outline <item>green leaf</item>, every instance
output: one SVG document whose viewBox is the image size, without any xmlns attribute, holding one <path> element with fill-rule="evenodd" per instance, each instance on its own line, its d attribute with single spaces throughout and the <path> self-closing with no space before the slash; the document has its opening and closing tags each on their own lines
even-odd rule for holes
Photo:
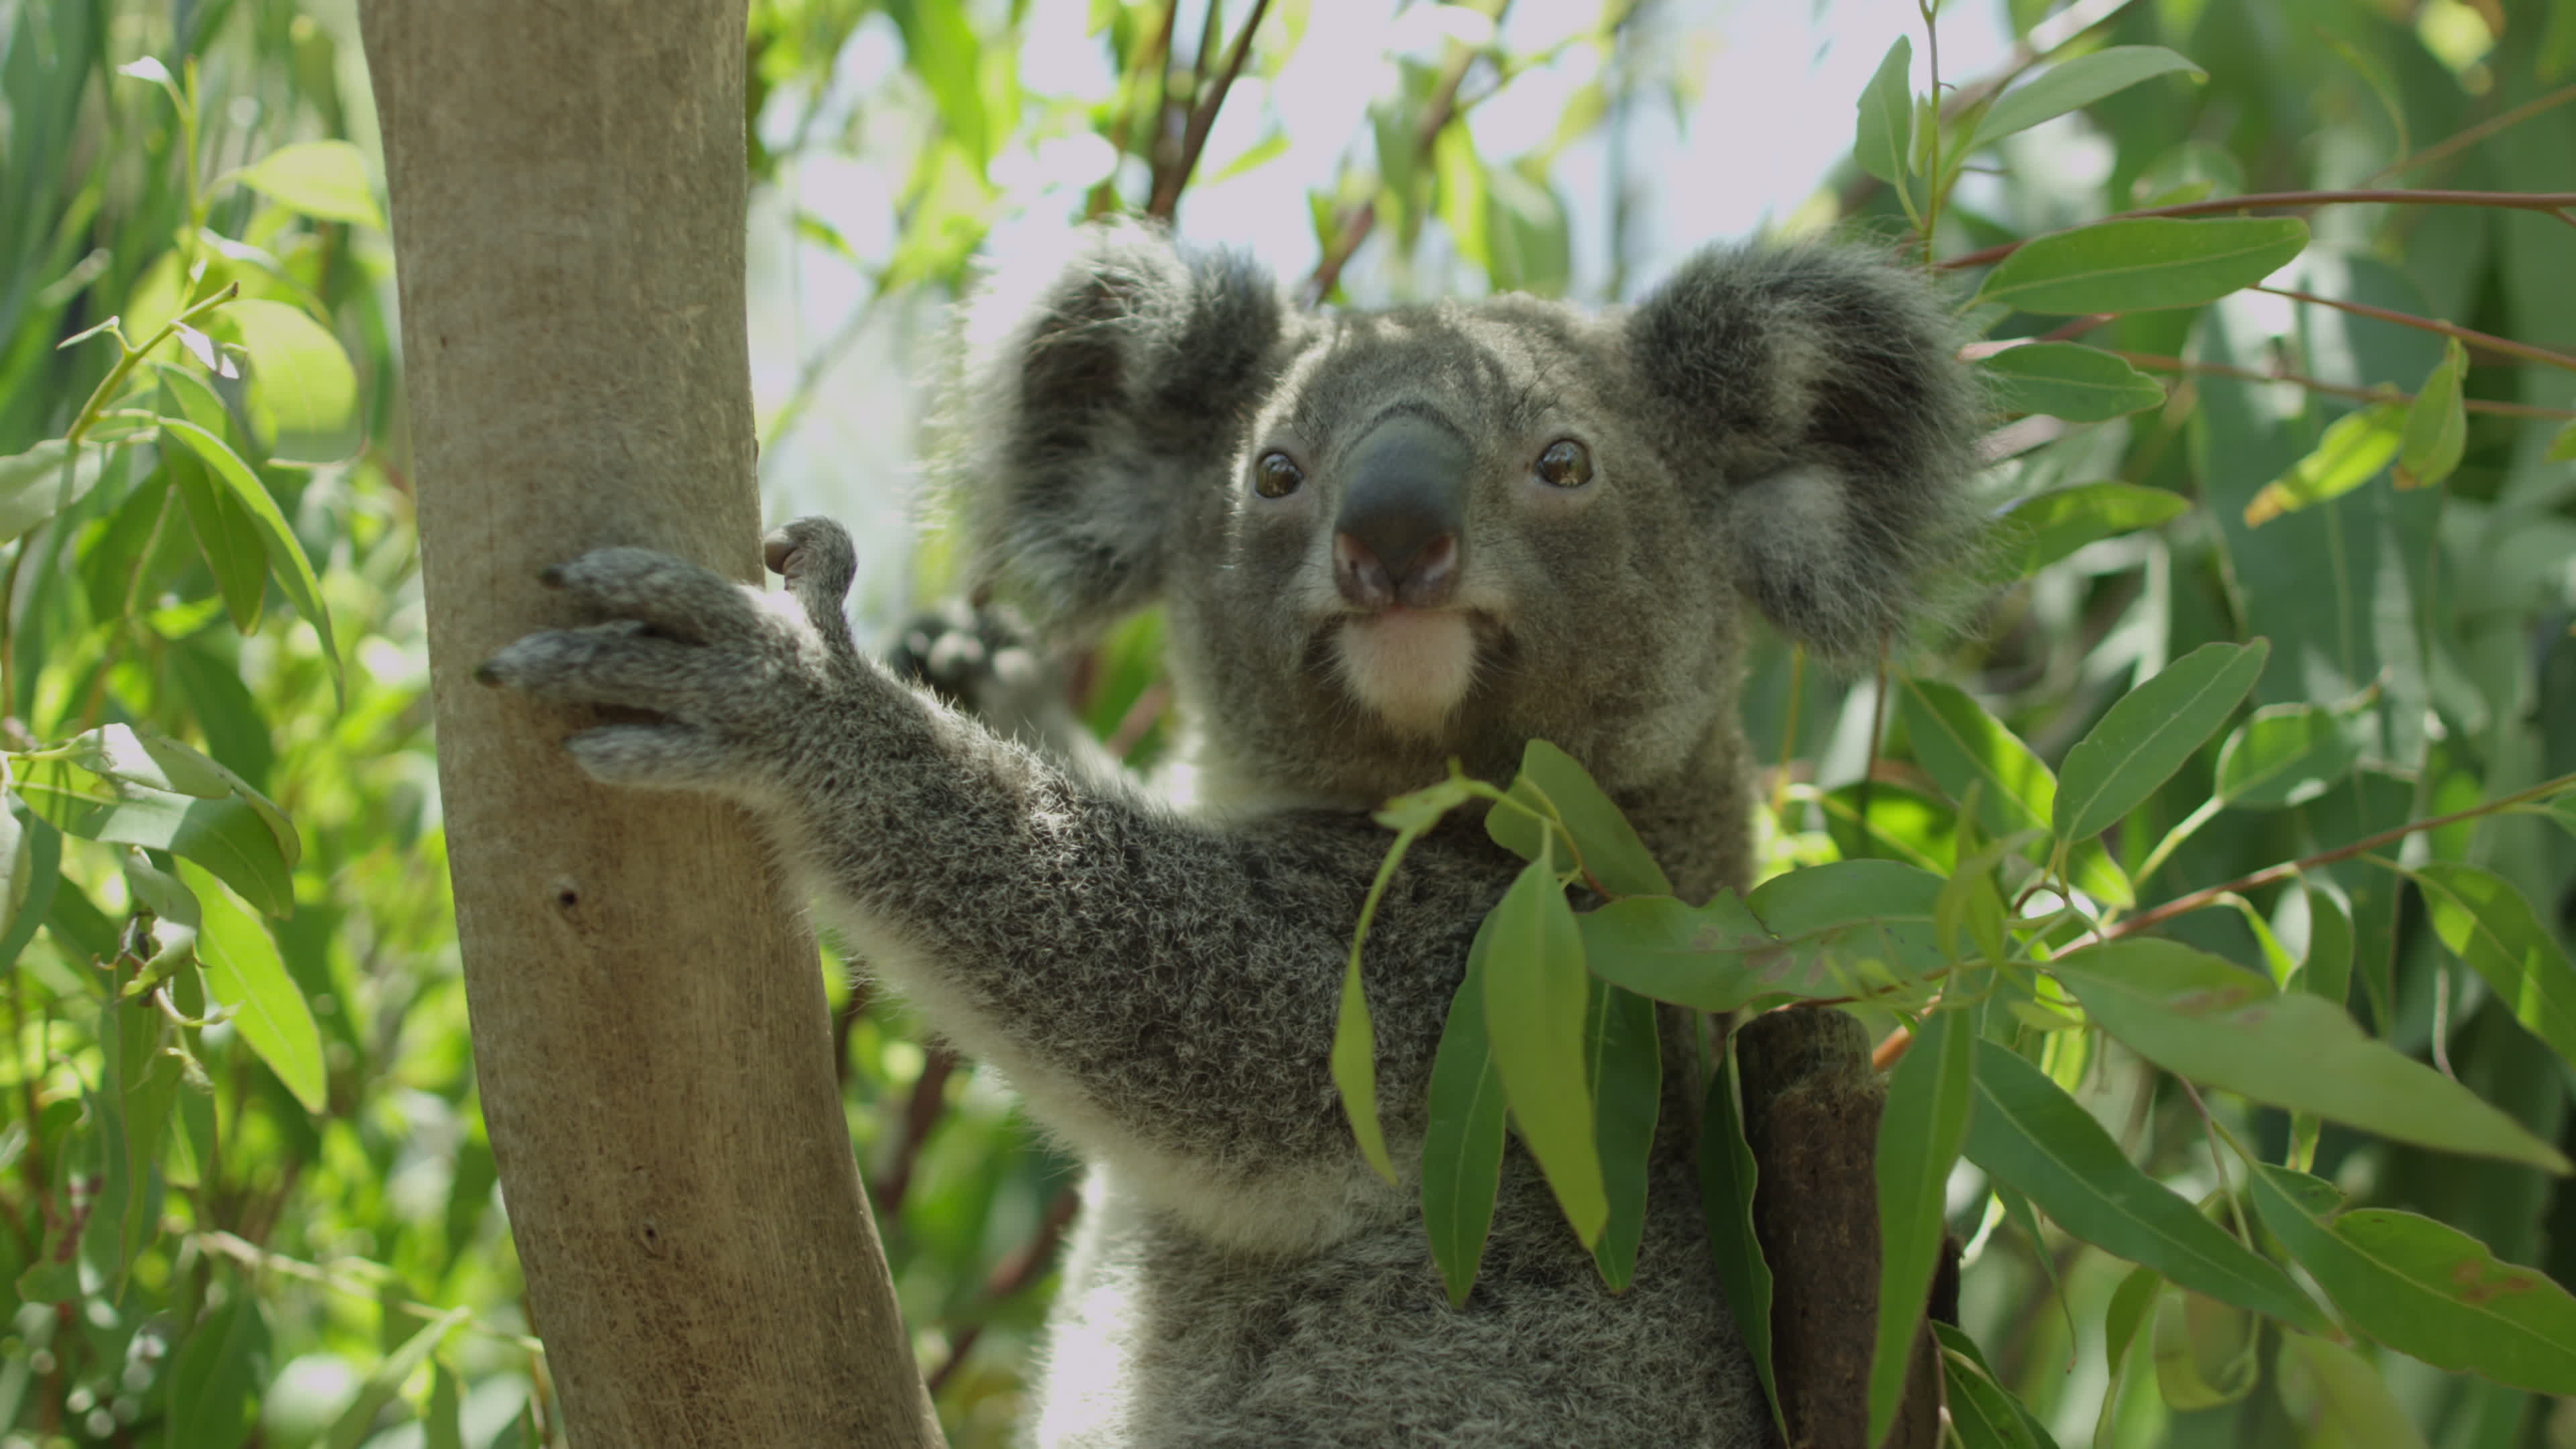
<svg viewBox="0 0 2576 1449">
<path fill-rule="evenodd" d="M 1964 803 L 1974 794 L 1977 820 L 1990 836 L 2003 837 L 2031 830 L 2046 831 L 2059 788 L 2055 777 L 2037 754 L 1961 689 L 1935 680 L 1905 678 L 1900 707 L 1915 757 L 1954 802 Z"/>
<path fill-rule="evenodd" d="M 2537 1271 L 2498 1262 L 2486 1245 L 2442 1223 L 2409 1213 L 2377 1208 L 2334 1214 L 2337 1194 L 2330 1184 L 2269 1164 L 2258 1165 L 2249 1192 L 2265 1224 L 2355 1326 L 2380 1342 L 2445 1370 L 2476 1373 L 2501 1383 L 2555 1395 L 2576 1394 L 2576 1298 Z"/>
<path fill-rule="evenodd" d="M 1972 151 L 2160 75 L 2180 72 L 2205 81 L 2206 72 L 2179 54 L 2154 46 L 2116 46 L 2078 57 L 2052 67 L 2002 95 L 1985 114 L 1964 149 Z"/>
<path fill-rule="evenodd" d="M 2270 981 L 2217 957 L 2170 941 L 2134 938 L 2072 952 L 2047 966 L 2107 1032 L 2151 1062 L 2186 1078 L 2280 1107 L 2346 1123 L 2394 1140 L 2470 1155 L 2497 1157 L 2564 1173 L 2570 1166 L 2561 1154 L 2459 1083 L 2366 1036 L 2344 1011 L 2312 995 L 2278 993 Z"/>
<path fill-rule="evenodd" d="M 2561 428 L 2553 437 L 2545 452 L 2545 460 L 2555 462 L 2576 461 L 2576 422 L 2570 422 Z"/>
<path fill-rule="evenodd" d="M 1580 764 L 1553 744 L 1535 738 L 1526 745 L 1522 766 L 1507 796 L 1545 817 L 1561 818 L 1587 875 L 1614 896 L 1671 896 L 1672 886 L 1621 812 Z M 1487 835 L 1526 860 L 1538 859 L 1543 831 L 1539 819 L 1524 811 L 1498 806 L 1487 815 Z"/>
<path fill-rule="evenodd" d="M 1398 1181 L 1384 1138 L 1376 1103 L 1374 1064 L 1374 1032 L 1362 982 L 1360 945 L 1355 939 L 1339 999 L 1335 1035 L 1330 1054 L 1331 1070 L 1363 1158 L 1390 1184 Z"/>
<path fill-rule="evenodd" d="M 2341 496 L 2369 481 L 2398 456 L 2406 423 L 2406 408 L 2398 404 L 2381 404 L 2345 415 L 2327 428 L 2315 448 L 2286 473 L 2265 486 L 2247 503 L 2242 516 L 2250 529 L 2287 513 Z"/>
<path fill-rule="evenodd" d="M 1650 1158 L 1659 1106 L 1662 1075 L 1656 1008 L 1650 999 L 1597 980 L 1590 983 L 1586 1033 L 1595 1134 L 1609 1209 L 1606 1226 L 1594 1250 L 1597 1269 L 1612 1292 L 1623 1292 L 1632 1280 L 1646 1217 Z"/>
<path fill-rule="evenodd" d="M 2058 839 L 2070 843 L 2091 838 L 2136 808 L 2177 771 L 2226 720 L 2260 676 L 2270 646 L 2259 639 L 2250 645 L 2210 643 L 2181 658 L 2119 700 L 2068 753 L 2052 819 Z"/>
<path fill-rule="evenodd" d="M 2436 933 L 2461 960 L 2476 970 L 2519 1021 L 2567 1061 L 2576 1062 L 2576 968 L 2522 894 L 2503 876 L 2466 863 L 2434 862 L 2409 872 L 2425 895 Z"/>
<path fill-rule="evenodd" d="M 1758 1184 L 1758 1165 L 1745 1134 L 1740 1105 L 1740 1069 L 1731 1037 L 1706 1095 L 1697 1157 L 1704 1217 L 1715 1268 L 1741 1338 L 1752 1358 L 1782 1440 L 1788 1439 L 1773 1363 L 1771 1321 L 1774 1280 L 1763 1254 L 1752 1214 Z"/>
<path fill-rule="evenodd" d="M 1619 900 L 1576 918 L 1592 973 L 1641 995 L 1706 1011 L 1730 1011 L 1766 994 L 1830 996 L 1840 992 L 1832 980 L 1794 972 L 1798 962 L 1732 892 L 1721 892 L 1704 907 L 1694 908 L 1668 896 L 1638 896 Z"/>
<path fill-rule="evenodd" d="M 2325 1449 L 2427 1449 L 2407 1409 L 2368 1360 L 2334 1343 L 2310 1335 L 2284 1335 L 2277 1358 L 2280 1403 L 2300 1433 L 2300 1444 Z"/>
<path fill-rule="evenodd" d="M 180 494 L 199 548 L 216 580 L 226 611 L 238 631 L 246 634 L 256 629 L 263 611 L 268 574 L 267 554 L 258 525 L 230 491 L 219 486 L 191 450 L 164 449 L 162 463 Z"/>
<path fill-rule="evenodd" d="M 2070 342 L 2038 342 L 2011 347 L 1985 358 L 1979 366 L 1990 382 L 1995 407 L 2002 412 L 2047 415 L 2070 421 L 2099 421 L 2160 406 L 2165 400 L 2164 388 L 2154 379 L 2113 354 Z"/>
<path fill-rule="evenodd" d="M 63 832 L 86 839 L 170 851 L 206 866 L 269 915 L 285 917 L 294 907 L 289 863 L 276 835 L 258 810 L 239 797 L 207 800 L 74 769 L 61 761 L 44 761 L 31 766 L 18 788 L 32 811 Z"/>
<path fill-rule="evenodd" d="M 1483 164 L 1477 156 L 1467 127 L 1443 126 L 1432 145 L 1438 212 L 1461 259 L 1481 272 L 1491 273 L 1491 265 L 1487 237 L 1488 207 Z"/>
<path fill-rule="evenodd" d="M 1997 553 L 2006 579 L 2028 577 L 2100 539 L 2159 525 L 2189 512 L 2190 500 L 2165 490 L 2115 482 L 2096 482 L 2041 492 L 2016 502 L 1998 518 Z"/>
<path fill-rule="evenodd" d="M 457 1374 L 442 1360 L 434 1363 L 432 1384 L 428 1405 L 423 1417 L 423 1449 L 467 1449 L 461 1412 L 462 1392 Z"/>
<path fill-rule="evenodd" d="M 373 1433 L 377 1416 L 391 1403 L 411 1374 L 420 1367 L 451 1331 L 470 1317 L 471 1309 L 459 1306 L 431 1321 L 384 1358 L 330 1428 L 324 1440 L 326 1449 L 355 1449 Z"/>
<path fill-rule="evenodd" d="M 2464 345 L 2456 338 L 2446 338 L 2443 360 L 2434 366 L 2409 408 L 2394 481 L 2401 488 L 2429 487 L 2445 480 L 2456 468 L 2464 452 L 2466 432 L 2463 385 L 2467 362 Z"/>
<path fill-rule="evenodd" d="M 315 628 L 336 695 L 345 703 L 343 666 L 317 580 L 310 563 L 276 503 L 249 468 L 219 437 L 194 422 L 164 417 L 161 425 L 165 435 L 174 434 L 204 461 L 237 502 L 248 512 L 260 532 L 272 569 L 296 611 Z"/>
<path fill-rule="evenodd" d="M 1999 264 L 1987 277 L 1977 300 L 2009 305 L 2021 311 L 2055 315 L 2133 312 L 2197 306 L 2259 282 L 2297 257 L 2307 244 L 2306 224 L 2293 218 L 2144 218 L 2103 222 L 2030 240 Z"/>
<path fill-rule="evenodd" d="M 106 453 L 104 446 L 85 446 L 76 462 L 66 467 L 73 450 L 61 440 L 47 440 L 22 453 L 0 458 L 0 544 L 15 539 L 85 496 L 99 475 Z"/>
<path fill-rule="evenodd" d="M 1869 1382 L 1869 1443 L 1883 1443 L 1900 1407 L 1927 1296 L 1941 1254 L 1947 1181 L 1968 1132 L 1978 1031 L 1976 1016 L 1968 1009 L 1940 1010 L 1926 1019 L 1890 1078 L 1878 1130 L 1875 1169 L 1881 1247 L 1876 1339 Z"/>
<path fill-rule="evenodd" d="M 1540 858 L 1527 865 L 1495 909 L 1496 932 L 1485 963 L 1485 1002 L 1489 1037 L 1513 1119 L 1587 1251 L 1598 1243 L 1609 1212 L 1588 1092 L 1583 1032 L 1588 991 L 1582 941 L 1555 871 L 1552 848 L 1542 846 Z"/>
<path fill-rule="evenodd" d="M 2177 1291 L 2163 1295 L 2155 1313 L 2153 1352 L 2159 1390 L 2169 1407 L 2186 1412 L 2216 1408 L 2246 1399 L 2260 1380 L 2259 1326 L 2250 1312 L 2195 1293 Z"/>
<path fill-rule="evenodd" d="M 2054 1441 L 1995 1377 L 1974 1342 L 1965 1332 L 1949 1324 L 1935 1322 L 1930 1326 L 1940 1348 L 1945 1379 L 1945 1404 L 1963 1449 L 2057 1449 Z"/>
<path fill-rule="evenodd" d="M 234 905 L 232 896 L 206 871 L 184 858 L 178 864 L 179 877 L 198 898 L 201 920 L 196 944 L 209 995 L 229 1010 L 240 1035 L 309 1111 L 319 1114 L 327 1106 L 327 1082 L 320 1036 L 302 993 L 286 969 L 272 938 L 258 919 Z"/>
<path fill-rule="evenodd" d="M 245 297 L 228 305 L 212 322 L 249 352 L 252 373 L 245 399 L 250 420 L 263 436 L 282 442 L 300 435 L 333 434 L 343 430 L 354 416 L 358 385 L 353 367 L 337 337 L 297 306 L 272 300 Z"/>
<path fill-rule="evenodd" d="M 1432 1250 L 1453 1306 L 1464 1307 L 1476 1276 L 1494 1212 L 1505 1142 L 1506 1114 L 1501 1080 L 1492 1060 L 1485 1021 L 1483 972 L 1495 924 L 1490 913 L 1477 931 L 1463 981 L 1449 1011 L 1432 1070 L 1428 1098 L 1428 1119 L 1421 1157 L 1423 1214 Z"/>
<path fill-rule="evenodd" d="M 1977 1104 L 1969 1122 L 1964 1154 L 1976 1165 L 2029 1197 L 2068 1233 L 2123 1259 L 2151 1268 L 2179 1284 L 2297 1325 L 2323 1328 L 2325 1317 L 2280 1269 L 2236 1241 L 2185 1200 L 2141 1172 L 2092 1116 L 2038 1069 L 1999 1043 L 1982 1042 L 1975 1057 Z"/>
<path fill-rule="evenodd" d="M 1570 225 L 1564 204 L 1542 176 L 1524 175 L 1523 163 L 1494 168 L 1485 173 L 1489 205 L 1488 235 L 1494 288 L 1548 297 L 1563 296 L 1572 276 Z"/>
<path fill-rule="evenodd" d="M 384 230 L 385 224 L 368 181 L 361 151 L 345 140 L 320 140 L 282 145 L 236 174 L 239 181 L 293 210 L 318 219 L 358 224 Z"/>
<path fill-rule="evenodd" d="M 235 797 L 250 805 L 267 825 L 289 867 L 301 860 L 301 842 L 283 810 L 230 769 L 184 743 L 124 725 L 108 725 L 78 735 L 64 745 L 72 762 L 93 773 L 158 790 L 208 799 Z"/>
<path fill-rule="evenodd" d="M 2111 1430 L 2118 1407 L 2120 1387 L 2127 1373 L 2132 1349 L 2156 1306 L 2165 1279 L 2153 1269 L 2138 1266 L 2125 1276 L 2114 1290 L 2104 1314 L 2104 1340 L 2108 1379 L 2098 1414 L 2093 1443 L 2103 1446 L 2114 1442 Z"/>
<path fill-rule="evenodd" d="M 1937 944 L 1934 926 L 1942 878 L 1889 860 L 1839 861 L 1795 870 L 1764 881 L 1745 902 L 1771 933 L 1790 948 L 1806 970 L 1847 973 L 1872 965 L 1915 976 L 1946 966 Z"/>
<path fill-rule="evenodd" d="M 240 1449 L 256 1423 L 261 1391 L 268 1382 L 270 1338 L 258 1297 L 237 1287 L 233 1295 L 198 1321 L 179 1348 L 168 1378 L 169 1449 Z"/>
<path fill-rule="evenodd" d="M 2221 747 L 2216 772 L 2216 794 L 2229 807 L 2273 809 L 2303 804 L 2346 775 L 2359 757 L 2341 718 L 2324 708 L 2307 703 L 2264 706 L 2231 733 Z"/>
<path fill-rule="evenodd" d="M 1903 189 L 1902 177 L 1910 147 L 1913 110 L 1910 88 L 1911 45 L 1908 37 L 1900 35 L 1890 47 L 1858 100 L 1858 120 L 1854 151 L 1855 160 L 1868 175 Z"/>
</svg>

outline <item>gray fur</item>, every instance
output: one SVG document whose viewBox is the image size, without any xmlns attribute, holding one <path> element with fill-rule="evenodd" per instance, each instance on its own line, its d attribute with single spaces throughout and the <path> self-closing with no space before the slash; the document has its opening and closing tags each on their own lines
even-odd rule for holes
<svg viewBox="0 0 2576 1449">
<path fill-rule="evenodd" d="M 1347 937 L 1389 837 L 1364 811 L 1441 775 L 1448 757 L 1500 780 L 1535 735 L 1568 747 L 1620 801 L 1688 897 L 1747 883 L 1746 751 L 1735 718 L 1742 598 L 1836 657 L 1872 654 L 1952 543 L 1975 417 L 1931 300 L 1897 269 L 1836 251 L 1712 251 L 1638 309 L 1595 317 L 1523 298 L 1319 318 L 1298 316 L 1242 264 L 1186 261 L 1148 233 L 1110 231 L 998 316 L 958 408 L 960 509 L 981 579 L 1014 586 L 1058 637 L 1077 637 L 1147 600 L 1165 601 L 1190 806 L 1176 807 L 1103 770 L 1064 767 L 999 736 L 855 653 L 840 613 L 853 553 L 837 526 L 809 518 L 772 537 L 784 598 L 629 549 L 589 553 L 558 576 L 618 624 L 528 636 L 491 660 L 485 677 L 552 700 L 644 707 L 659 717 L 587 730 L 568 747 L 603 780 L 726 793 L 759 811 L 852 942 L 959 1046 L 1006 1072 L 1040 1120 L 1094 1166 L 1055 1321 L 1034 1437 L 1043 1445 L 1681 1445 L 1755 1449 L 1773 1434 L 1702 1244 L 1685 1071 L 1672 1069 L 1637 1286 L 1612 1297 L 1515 1148 L 1480 1284 L 1463 1312 L 1447 1307 L 1419 1225 L 1415 1186 L 1379 1183 L 1354 1149 L 1327 1063 Z M 1332 590 L 1334 471 L 1356 432 L 1394 406 L 1438 418 L 1472 443 L 1457 540 L 1464 623 L 1440 618 L 1421 656 L 1463 682 L 1412 717 L 1362 699 L 1420 686 L 1412 654 L 1354 655 L 1359 628 Z M 1389 1144 L 1410 1170 L 1432 1056 L 1476 926 L 1519 865 L 1460 818 L 1417 845 L 1376 917 L 1365 966 Z M 1589 446 L 1594 481 L 1567 491 L 1533 480 L 1532 460 L 1561 437 Z M 1253 460 L 1288 449 L 1310 481 L 1283 499 L 1252 494 Z"/>
</svg>

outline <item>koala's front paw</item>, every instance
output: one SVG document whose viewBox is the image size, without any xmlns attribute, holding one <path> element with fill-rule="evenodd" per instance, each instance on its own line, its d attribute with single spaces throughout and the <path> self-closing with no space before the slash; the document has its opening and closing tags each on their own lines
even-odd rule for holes
<svg viewBox="0 0 2576 1449">
<path fill-rule="evenodd" d="M 773 533 L 764 542 L 765 559 L 786 578 L 787 595 L 774 596 L 670 556 L 632 547 L 595 550 L 545 573 L 544 582 L 572 593 L 610 622 L 531 634 L 502 649 L 475 672 L 480 681 L 550 700 L 626 707 L 653 712 L 657 721 L 607 725 L 574 736 L 566 746 L 585 771 L 606 782 L 666 788 L 758 789 L 808 746 L 799 737 L 835 714 L 834 697 L 857 687 L 866 675 L 840 608 L 855 571 L 855 553 L 845 532 L 828 520 L 808 518 Z"/>
</svg>

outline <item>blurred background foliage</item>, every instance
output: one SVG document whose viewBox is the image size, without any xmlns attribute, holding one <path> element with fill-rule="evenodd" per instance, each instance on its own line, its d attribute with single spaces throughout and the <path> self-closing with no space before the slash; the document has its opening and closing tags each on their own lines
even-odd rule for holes
<svg viewBox="0 0 2576 1449">
<path fill-rule="evenodd" d="M 0 747 L 14 787 L 0 857 L 0 1444 L 443 1446 L 545 1442 L 557 1432 L 479 1117 L 444 873 L 382 175 L 351 0 L 0 0 Z M 911 527 L 923 378 L 971 261 L 1105 211 L 1166 216 L 1185 238 L 1247 247 L 1311 297 L 1362 304 L 1513 288 L 1603 302 L 1634 296 L 1690 245 L 1760 227 L 1909 235 L 1897 199 L 1849 161 L 1853 98 L 1914 7 L 1546 3 L 754 0 L 748 77 L 756 392 L 772 513 L 838 513 L 870 549 L 862 619 L 888 628 L 949 581 L 942 542 Z M 2150 901 L 2576 770 L 2576 472 L 2564 461 L 2567 373 L 2485 345 L 2469 349 L 2465 451 L 2445 486 L 2399 493 L 2384 478 L 2254 528 L 2246 504 L 2380 386 L 2413 391 L 2443 354 L 2431 334 L 2266 294 L 2119 318 L 2090 335 L 2168 383 L 2162 404 L 2108 422 L 2007 424 L 1993 500 L 2099 479 L 2164 488 L 2190 504 L 2162 526 L 2090 542 L 1995 595 L 1919 674 L 1955 680 L 2053 760 L 2129 685 L 2209 639 L 2271 638 L 2256 703 L 2326 705 L 2351 724 L 2352 770 L 2295 808 L 2222 810 L 2171 854 Z M 2170 45 L 2209 73 L 2144 83 L 1977 155 L 1941 214 L 1932 250 L 1945 258 L 2140 205 L 2252 192 L 2383 185 L 2550 192 L 2576 173 L 2576 0 L 1985 0 L 1940 17 L 1953 105 L 2035 63 L 2117 44 Z M 2036 1222 L 2017 1227 L 1963 1171 L 1967 1326 L 2061 1444 L 2576 1446 L 2576 1407 L 2378 1353 L 2390 1414 L 2338 1421 L 2326 1370 L 2250 1373 L 2261 1335 L 2172 1293 L 2115 1391 L 2101 1337 L 2124 1266 Z M 1003 1441 L 1071 1202 L 1068 1163 L 1033 1138 L 998 1085 L 832 970 L 849 1120 L 920 1356 L 955 1444 Z M 2292 286 L 2562 350 L 2576 348 L 2576 245 L 2562 213 L 2373 204 L 2322 208 Z M 1940 809 L 1875 681 L 1825 678 L 1766 643 L 1749 690 L 1777 868 L 1861 850 L 1850 807 L 1867 773 L 1882 840 L 1941 864 Z M 2562 1144 L 2571 1070 L 2448 954 L 2398 876 L 2339 865 L 2364 947 L 2355 1012 Z M 2328 1132 L 2316 1163 L 2362 1201 L 2432 1214 L 2564 1282 L 2576 1278 L 2576 1203 L 2543 1173 Z M 2113 1050 L 2056 1069 L 2153 1175 L 2195 1199 L 2220 1186 L 2193 1105 L 2135 1060 Z M 2562 806 L 2416 837 L 2410 859 L 2473 860 L 2510 879 L 2563 942 L 2576 896 L 2576 826 Z M 1077 675 L 1087 718 L 1139 763 L 1162 742 L 1152 615 L 1117 633 Z M 2258 966 L 2270 937 L 2306 949 L 2305 897 L 2294 888 L 2171 921 L 2173 935 Z M 2115 835 L 2128 867 L 2207 796 L 2204 758 Z M 2220 1099 L 2213 1109 L 2276 1144 L 2282 1119 Z"/>
</svg>

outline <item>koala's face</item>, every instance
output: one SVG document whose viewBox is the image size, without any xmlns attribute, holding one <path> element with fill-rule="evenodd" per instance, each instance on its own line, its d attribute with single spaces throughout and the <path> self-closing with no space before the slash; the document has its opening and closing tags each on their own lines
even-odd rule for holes
<svg viewBox="0 0 2576 1449">
<path fill-rule="evenodd" d="M 1374 800 L 1438 777 L 1451 755 L 1481 774 L 1507 774 L 1530 737 L 1551 738 L 1611 775 L 1653 779 L 1705 738 L 1734 680 L 1733 586 L 1713 536 L 1714 515 L 1694 503 L 1648 418 L 1618 402 L 1639 390 L 1602 324 L 1548 303 L 1512 300 L 1321 320 L 1281 366 L 1275 388 L 1243 426 L 1217 501 L 1197 517 L 1169 578 L 1175 677 L 1224 783 Z"/>
<path fill-rule="evenodd" d="M 1087 234 L 1081 253 L 1018 296 L 987 299 L 986 348 L 950 409 L 951 466 L 979 582 L 1013 585 L 1060 637 L 1077 637 L 1149 601 L 1169 604 L 1175 689 L 1215 793 L 1240 799 L 1366 805 L 1437 779 L 1452 755 L 1485 779 L 1508 775 L 1532 736 L 1563 745 L 1613 791 L 1649 792 L 1733 745 L 1740 611 L 1749 603 L 1831 662 L 1867 661 L 1903 632 L 1918 579 L 1954 561 L 1979 409 L 1950 343 L 1948 319 L 1920 277 L 1863 255 L 1820 248 L 1705 252 L 1637 307 L 1591 315 L 1525 297 L 1313 318 L 1289 310 L 1270 280 L 1239 260 L 1183 257 L 1157 234 L 1113 228 Z"/>
</svg>

